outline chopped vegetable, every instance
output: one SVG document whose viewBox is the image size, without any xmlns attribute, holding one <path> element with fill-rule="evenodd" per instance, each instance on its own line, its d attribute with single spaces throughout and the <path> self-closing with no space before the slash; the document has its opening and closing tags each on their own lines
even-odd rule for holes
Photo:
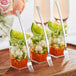
<svg viewBox="0 0 76 76">
<path fill-rule="evenodd" d="M 11 59 L 11 65 L 17 68 L 17 69 L 21 69 L 26 67 L 27 66 L 28 58 L 27 56 L 27 58 L 19 61 L 20 60 L 16 60 L 12 58 Z"/>
<path fill-rule="evenodd" d="M 10 33 L 11 38 L 14 38 L 12 37 L 19 39 L 24 39 L 23 33 L 19 31 L 15 30 L 12 29 Z M 30 36 L 30 34 L 26 33 L 26 38 L 28 39 Z"/>
<path fill-rule="evenodd" d="M 46 61 L 47 53 L 47 49 L 46 42 L 43 29 L 42 26 L 34 23 L 32 23 L 31 32 L 32 30 L 33 35 L 31 39 L 32 41 L 33 47 L 31 49 L 31 54 L 32 60 L 34 60 L 38 62 L 41 62 Z M 46 32 L 49 39 L 50 34 L 48 30 L 46 30 Z"/>
<path fill-rule="evenodd" d="M 31 51 L 31 55 L 33 56 L 31 56 L 33 60 L 37 61 L 38 62 L 42 62 L 46 61 L 46 58 L 48 53 L 47 52 L 43 53 L 37 53 L 33 51 L 33 48 Z"/>
<path fill-rule="evenodd" d="M 55 56 L 60 56 L 64 54 L 64 50 L 65 46 L 64 41 L 63 32 L 61 23 L 53 22 L 49 21 L 51 22 L 48 22 L 48 27 L 51 31 L 51 36 L 50 49 L 50 54 L 54 55 Z M 67 27 L 65 23 L 64 25 L 65 31 L 66 33 L 66 27 Z"/>
<path fill-rule="evenodd" d="M 49 21 L 51 22 L 48 22 L 48 27 L 51 31 L 52 32 L 51 35 L 53 37 L 58 37 L 62 35 L 63 37 L 63 32 L 61 23 L 53 22 Z M 66 27 L 67 27 L 65 23 L 64 25 L 65 31 L 67 33 Z"/>
<path fill-rule="evenodd" d="M 10 35 L 10 44 L 12 47 L 10 51 L 11 53 L 11 62 L 12 66 L 13 66 L 19 69 L 24 68 L 27 66 L 28 57 L 27 56 L 27 51 L 24 39 L 23 34 L 22 32 L 18 31 L 12 29 Z M 29 38 L 31 36 L 28 34 L 26 34 L 26 37 Z"/>
<path fill-rule="evenodd" d="M 31 28 L 33 35 L 31 39 L 32 39 L 32 41 L 34 48 L 34 52 L 39 53 L 39 54 L 47 52 L 46 50 L 48 49 L 45 50 L 43 47 L 47 48 L 46 47 L 46 43 L 44 35 L 44 32 L 42 26 L 40 26 L 34 23 L 32 23 L 32 27 Z M 49 34 L 49 32 L 50 31 L 46 30 L 47 34 Z M 34 45 L 35 45 L 35 46 L 34 47 Z"/>
<path fill-rule="evenodd" d="M 36 34 L 43 35 L 44 35 L 44 32 L 42 27 L 37 24 L 33 23 L 32 22 L 31 30 L 34 35 Z"/>
<path fill-rule="evenodd" d="M 54 47 L 50 46 L 50 54 L 54 55 L 55 56 L 59 56 L 64 55 L 64 50 L 65 46 L 62 46 L 58 48 L 56 45 Z"/>
</svg>

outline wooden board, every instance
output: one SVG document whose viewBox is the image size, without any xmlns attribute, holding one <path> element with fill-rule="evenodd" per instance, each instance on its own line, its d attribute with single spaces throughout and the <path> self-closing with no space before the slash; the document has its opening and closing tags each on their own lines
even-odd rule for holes
<svg viewBox="0 0 76 76">
<path fill-rule="evenodd" d="M 56 59 L 52 58 L 53 62 L 53 67 L 49 67 L 47 63 L 48 62 L 41 64 L 37 64 L 33 63 L 33 64 L 35 71 L 34 73 L 29 73 L 28 69 L 21 70 L 21 71 L 11 68 L 2 76 L 76 76 L 76 50 L 69 50 L 70 60 L 68 63 L 67 61 L 64 57 Z M 0 68 L 1 66 L 1 65 L 5 65 L 5 64 L 9 65 L 10 57 L 9 59 L 10 55 L 9 57 L 9 51 L 7 50 L 8 51 L 3 51 L 1 52 L 0 50 Z M 1 61 L 5 61 L 4 63 L 1 63 Z M 1 67 L 0 70 L 1 72 Z M 6 61 L 5 60 L 6 58 Z"/>
</svg>

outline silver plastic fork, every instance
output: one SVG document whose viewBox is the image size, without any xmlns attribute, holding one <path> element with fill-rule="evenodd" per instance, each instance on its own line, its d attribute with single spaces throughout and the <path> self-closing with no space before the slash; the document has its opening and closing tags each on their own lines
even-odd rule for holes
<svg viewBox="0 0 76 76">
<path fill-rule="evenodd" d="M 42 25 L 44 32 L 45 37 L 47 45 L 48 53 L 47 57 L 47 61 L 49 66 L 53 66 L 52 60 L 50 55 L 49 52 L 49 45 L 47 35 L 46 33 L 44 24 L 42 16 L 40 10 L 39 6 L 36 6 L 38 12 Z"/>
<path fill-rule="evenodd" d="M 34 71 L 31 60 L 30 59 L 30 54 L 28 45 L 27 41 L 23 27 L 21 22 L 20 15 L 18 10 L 16 10 L 17 17 L 18 17 L 21 28 L 23 33 L 25 42 L 27 49 L 28 57 L 28 61 L 27 66 L 30 72 L 34 72 Z"/>
<path fill-rule="evenodd" d="M 64 53 L 65 59 L 69 60 L 69 54 L 67 49 L 67 45 L 66 41 L 65 32 L 63 20 L 62 18 L 60 6 L 58 2 L 56 0 L 56 4 L 60 18 L 63 31 L 64 36 L 65 48 Z"/>
</svg>

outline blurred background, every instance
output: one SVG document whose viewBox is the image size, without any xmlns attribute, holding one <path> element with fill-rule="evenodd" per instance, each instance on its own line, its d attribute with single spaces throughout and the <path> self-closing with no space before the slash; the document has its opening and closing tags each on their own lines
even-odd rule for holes
<svg viewBox="0 0 76 76">
<path fill-rule="evenodd" d="M 66 42 L 76 45 L 76 24 L 75 26 L 76 22 L 76 6 L 75 8 L 76 4 L 76 0 L 69 0 L 69 16 L 67 20 L 68 30 L 68 40 L 67 38 L 68 41 Z M 29 29 L 31 25 L 34 20 L 34 16 L 33 18 L 34 12 L 34 0 L 28 0 L 28 2 L 26 4 L 25 10 L 24 10 L 22 14 L 21 14 L 24 26 L 25 27 L 26 26 L 25 30 L 26 29 Z M 14 29 L 19 29 L 18 20 L 19 19 L 15 18 L 13 26 Z M 53 0 L 49 1 L 52 3 Z M 65 7 L 64 10 L 65 12 Z M 51 4 L 50 5 L 51 7 Z M 50 17 L 50 19 L 51 19 L 51 18 Z"/>
<path fill-rule="evenodd" d="M 75 9 L 75 6 L 76 6 L 76 1 L 75 0 L 69 0 L 69 16 L 67 20 L 67 26 L 68 26 L 68 39 L 67 40 L 67 42 L 76 45 L 76 28 L 75 29 L 76 25 L 75 24 L 76 23 L 76 9 Z M 23 26 L 24 26 L 25 30 L 28 30 L 31 27 L 32 22 L 34 22 L 34 0 L 29 0 L 26 2 L 24 11 L 22 12 L 21 17 L 22 18 Z M 15 16 L 14 22 L 12 28 L 17 29 L 17 30 L 22 30 L 20 29 L 19 22 L 18 22 L 18 18 Z M 9 47 L 9 44 L 6 38 L 4 42 L 2 42 L 2 45 L 0 45 L 1 50 L 2 48 L 6 48 Z M 53 0 L 50 0 L 50 7 L 51 7 Z M 65 8 L 64 8 L 64 11 L 65 11 Z M 51 16 L 50 16 L 50 19 L 51 19 Z M 1 43 L 2 40 L 0 40 Z M 7 43 L 6 45 L 5 43 Z M 52 13 L 52 12 L 51 12 Z M 53 15 L 52 15 L 53 16 Z M 8 44 L 8 45 L 7 45 Z"/>
</svg>

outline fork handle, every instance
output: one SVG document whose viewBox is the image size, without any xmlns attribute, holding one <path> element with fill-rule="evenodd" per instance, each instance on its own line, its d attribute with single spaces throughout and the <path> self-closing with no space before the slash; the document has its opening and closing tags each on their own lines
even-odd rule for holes
<svg viewBox="0 0 76 76">
<path fill-rule="evenodd" d="M 44 32 L 47 45 L 48 51 L 48 55 L 49 53 L 49 45 L 47 35 L 45 29 L 44 23 L 40 10 L 39 6 L 36 6 L 38 12 L 42 25 Z"/>
<path fill-rule="evenodd" d="M 20 25 L 24 36 L 25 44 L 27 48 L 28 56 L 28 60 L 30 60 L 30 54 L 28 45 L 27 41 L 24 30 L 21 22 L 20 15 L 18 10 L 16 10 L 17 15 L 19 20 Z"/>
<path fill-rule="evenodd" d="M 64 25 L 61 13 L 61 11 L 59 3 L 56 1 L 56 5 L 59 13 L 60 18 L 63 31 L 64 37 L 65 47 L 65 51 L 67 47 L 66 39 L 65 34 L 65 32 Z"/>
</svg>

